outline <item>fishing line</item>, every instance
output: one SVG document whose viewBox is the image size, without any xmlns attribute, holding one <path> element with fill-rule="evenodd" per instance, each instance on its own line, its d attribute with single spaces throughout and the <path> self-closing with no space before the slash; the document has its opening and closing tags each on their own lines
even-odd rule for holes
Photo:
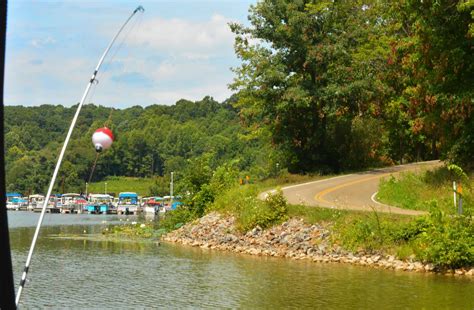
<svg viewBox="0 0 474 310">
<path fill-rule="evenodd" d="M 91 181 L 95 170 L 96 166 L 100 153 L 98 152 L 96 152 L 96 156 L 90 173 L 88 180 L 89 185 Z"/>
<path fill-rule="evenodd" d="M 112 107 L 111 110 L 112 111 L 110 111 L 108 119 L 104 122 L 104 127 L 109 127 L 107 126 L 111 127 L 112 123 L 112 115 L 114 110 L 113 109 Z"/>
<path fill-rule="evenodd" d="M 112 73 L 112 72 L 108 70 L 115 60 L 118 53 L 123 47 L 126 41 L 132 32 L 136 34 L 135 29 L 136 27 L 138 29 L 141 24 L 143 18 L 142 14 L 135 19 L 135 20 L 126 32 L 122 37 L 117 46 L 111 53 L 112 56 L 104 63 L 104 67 L 103 72 L 108 73 L 106 72 Z"/>
<path fill-rule="evenodd" d="M 143 6 L 138 6 L 122 25 L 111 41 L 102 55 L 89 81 L 83 94 L 69 128 L 51 179 L 48 190 L 36 228 L 29 251 L 22 275 L 15 302 L 17 308 L 18 306 L 24 286 L 27 281 L 27 277 L 32 257 L 34 251 L 46 210 L 61 164 L 68 144 L 79 115 L 80 111 L 95 80 L 98 72 L 106 57 L 118 37 L 125 27 L 136 13 L 144 11 Z"/>
</svg>

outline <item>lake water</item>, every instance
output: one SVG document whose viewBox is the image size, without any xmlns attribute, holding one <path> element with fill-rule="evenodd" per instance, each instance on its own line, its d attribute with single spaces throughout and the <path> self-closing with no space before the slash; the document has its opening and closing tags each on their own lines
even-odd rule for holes
<svg viewBox="0 0 474 310">
<path fill-rule="evenodd" d="M 33 257 L 27 283 L 20 302 L 21 308 L 138 309 L 148 308 L 185 309 L 195 308 L 244 309 L 423 309 L 474 309 L 474 279 L 373 269 L 343 264 L 324 264 L 275 258 L 257 257 L 165 244 L 59 239 L 53 237 L 62 234 L 87 234 L 100 232 L 108 223 L 118 222 L 128 217 L 93 215 L 47 214 Z M 13 211 L 8 213 L 15 283 L 19 282 L 39 213 Z"/>
</svg>

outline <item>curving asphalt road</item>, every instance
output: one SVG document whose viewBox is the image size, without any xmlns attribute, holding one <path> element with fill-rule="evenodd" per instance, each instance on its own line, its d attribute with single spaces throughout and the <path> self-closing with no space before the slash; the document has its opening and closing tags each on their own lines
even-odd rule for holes
<svg viewBox="0 0 474 310">
<path fill-rule="evenodd" d="M 338 209 L 343 209 L 363 211 L 372 211 L 412 215 L 424 214 L 426 212 L 398 208 L 377 202 L 375 198 L 379 183 L 382 178 L 402 172 L 407 171 L 420 171 L 434 168 L 442 165 L 442 162 L 437 160 L 396 166 L 340 176 L 306 183 L 288 186 L 282 188 L 283 193 L 287 200 L 291 204 L 301 204 L 309 206 L 315 206 Z M 274 192 L 276 190 L 271 190 L 261 194 L 260 197 L 263 198 L 270 192 Z"/>
</svg>

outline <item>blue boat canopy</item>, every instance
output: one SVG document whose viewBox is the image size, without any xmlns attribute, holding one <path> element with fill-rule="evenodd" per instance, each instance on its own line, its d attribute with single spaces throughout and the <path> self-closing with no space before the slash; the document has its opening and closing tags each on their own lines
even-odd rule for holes
<svg viewBox="0 0 474 310">
<path fill-rule="evenodd" d="M 21 197 L 23 196 L 19 193 L 15 192 L 10 192 L 12 193 L 7 193 L 6 196 L 9 197 Z"/>
<path fill-rule="evenodd" d="M 138 198 L 138 195 L 136 193 L 132 192 L 121 192 L 123 193 L 119 193 L 119 198 Z"/>
<path fill-rule="evenodd" d="M 177 202 L 173 202 L 171 208 L 173 210 L 174 210 L 179 206 L 185 205 L 181 202 L 179 201 L 175 201 Z"/>
</svg>

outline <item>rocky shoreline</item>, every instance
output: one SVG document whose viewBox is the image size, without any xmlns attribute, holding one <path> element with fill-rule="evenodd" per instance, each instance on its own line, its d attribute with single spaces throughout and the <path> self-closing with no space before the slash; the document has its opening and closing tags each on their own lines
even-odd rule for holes
<svg viewBox="0 0 474 310">
<path fill-rule="evenodd" d="M 258 227 L 244 234 L 238 232 L 235 226 L 235 219 L 231 216 L 223 216 L 215 211 L 197 220 L 187 224 L 174 231 L 162 236 L 162 241 L 175 243 L 208 249 L 214 249 L 261 256 L 283 257 L 298 260 L 309 260 L 315 262 L 327 263 L 331 262 L 346 263 L 357 265 L 401 271 L 422 272 L 434 272 L 457 276 L 474 276 L 474 268 L 463 268 L 452 270 L 438 270 L 431 264 L 426 264 L 413 260 L 401 260 L 391 255 L 377 254 L 361 252 L 354 253 L 344 250 L 339 246 L 331 244 L 330 237 L 331 233 L 329 225 L 309 225 L 298 219 L 291 219 L 279 225 L 263 230 Z"/>
</svg>

